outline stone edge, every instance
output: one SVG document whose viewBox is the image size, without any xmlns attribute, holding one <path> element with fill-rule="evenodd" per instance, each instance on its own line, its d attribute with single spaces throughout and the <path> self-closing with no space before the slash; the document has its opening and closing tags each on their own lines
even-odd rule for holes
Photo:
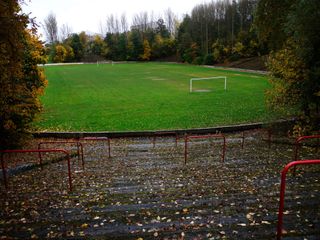
<svg viewBox="0 0 320 240">
<path fill-rule="evenodd" d="M 36 132 L 32 134 L 36 138 L 72 138 L 95 137 L 108 137 L 113 138 L 136 137 L 147 137 L 152 136 L 156 133 L 159 134 L 164 133 L 173 132 L 179 135 L 188 134 L 205 134 L 224 133 L 239 132 L 249 130 L 258 129 L 269 126 L 289 123 L 293 123 L 294 119 L 289 120 L 279 120 L 274 122 L 268 123 L 259 122 L 257 123 L 244 124 L 225 126 L 220 126 L 209 128 L 184 129 L 168 130 L 162 130 L 130 131 L 108 132 Z"/>
</svg>

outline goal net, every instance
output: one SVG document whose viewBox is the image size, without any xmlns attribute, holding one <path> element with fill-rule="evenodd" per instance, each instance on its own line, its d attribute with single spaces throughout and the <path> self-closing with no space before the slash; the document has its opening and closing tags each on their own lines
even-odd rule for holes
<svg viewBox="0 0 320 240">
<path fill-rule="evenodd" d="M 225 76 L 216 76 L 216 77 L 198 78 L 192 78 L 190 79 L 189 88 L 190 93 L 193 92 L 209 92 L 211 91 L 212 83 L 208 84 L 208 81 L 216 81 L 219 83 L 221 83 L 221 81 L 224 81 L 224 90 L 228 89 L 227 88 L 227 77 Z M 203 84 L 197 84 L 197 86 L 195 86 L 195 82 L 201 83 Z M 202 87 L 199 87 L 200 86 Z"/>
</svg>

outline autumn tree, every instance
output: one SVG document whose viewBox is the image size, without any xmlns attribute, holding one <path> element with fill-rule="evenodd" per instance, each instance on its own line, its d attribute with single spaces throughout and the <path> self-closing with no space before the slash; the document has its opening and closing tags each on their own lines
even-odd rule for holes
<svg viewBox="0 0 320 240">
<path fill-rule="evenodd" d="M 148 40 L 145 39 L 143 42 L 143 54 L 139 57 L 143 60 L 146 61 L 150 60 L 151 52 L 151 48 L 149 43 Z"/>
<path fill-rule="evenodd" d="M 93 38 L 92 42 L 91 40 L 92 47 L 91 52 L 96 55 L 99 56 L 106 56 L 108 52 L 108 49 L 106 44 L 103 40 L 99 35 L 95 35 Z"/>
<path fill-rule="evenodd" d="M 22 144 L 26 137 L 30 136 L 29 132 L 32 123 L 36 116 L 41 110 L 41 105 L 39 99 L 39 95 L 43 92 L 46 82 L 43 71 L 36 65 L 45 61 L 43 47 L 36 35 L 36 28 L 31 19 L 26 15 L 21 13 L 19 3 L 23 1 L 11 0 L 1 1 L 0 8 L 0 72 L 1 76 L 0 81 L 1 88 L 0 95 L 0 149 L 6 149 L 16 147 Z M 27 30 L 28 23 L 32 25 L 32 30 Z"/>
<path fill-rule="evenodd" d="M 272 88 L 268 94 L 268 98 L 269 106 L 273 109 L 281 108 L 282 110 L 286 109 L 290 109 L 293 114 L 298 117 L 298 122 L 294 129 L 296 134 L 307 134 L 319 129 L 320 113 L 320 40 L 319 32 L 320 30 L 320 12 L 315 9 L 320 9 L 320 1 L 316 0 L 305 1 L 301 0 L 289 0 L 285 1 L 265 0 L 259 1 L 256 24 L 259 32 L 260 40 L 265 42 L 272 51 L 269 58 L 268 66 L 272 76 Z"/>
<path fill-rule="evenodd" d="M 67 51 L 63 45 L 62 44 L 59 44 L 55 45 L 55 54 L 54 59 L 53 57 L 54 62 L 61 63 L 65 61 L 67 57 Z"/>
<path fill-rule="evenodd" d="M 64 61 L 67 62 L 72 62 L 74 59 L 74 52 L 72 47 L 66 44 L 64 44 L 64 47 L 66 51 L 66 55 Z"/>
<path fill-rule="evenodd" d="M 84 53 L 84 51 L 83 46 L 80 39 L 79 34 L 73 33 L 66 41 L 68 45 L 72 47 L 74 55 L 74 60 L 77 61 L 81 61 L 83 57 Z"/>
<path fill-rule="evenodd" d="M 108 50 L 107 45 L 104 41 L 100 35 L 93 35 L 95 36 L 90 36 L 88 37 L 88 41 L 85 47 L 85 50 L 84 61 L 90 62 L 103 61 L 107 55 L 108 54 Z"/>
<path fill-rule="evenodd" d="M 192 10 L 190 15 L 185 15 L 183 20 L 178 30 L 177 42 L 179 54 L 183 61 L 190 61 L 190 43 L 196 43 L 199 49 L 197 59 L 210 59 L 210 63 L 214 54 L 212 46 L 218 41 L 223 47 L 228 49 L 224 58 L 220 57 L 215 59 L 214 61 L 236 60 L 241 57 L 249 57 L 259 55 L 260 47 L 250 43 L 258 42 L 256 34 L 254 34 L 252 26 L 254 13 L 257 5 L 257 0 L 219 0 L 196 5 Z M 243 39 L 251 39 L 248 41 L 240 41 Z M 241 54 L 238 53 L 240 49 Z"/>
<path fill-rule="evenodd" d="M 138 60 L 141 55 L 142 55 L 144 50 L 143 47 L 143 41 L 142 36 L 139 30 L 132 30 L 129 35 L 128 42 L 128 60 Z"/>
</svg>

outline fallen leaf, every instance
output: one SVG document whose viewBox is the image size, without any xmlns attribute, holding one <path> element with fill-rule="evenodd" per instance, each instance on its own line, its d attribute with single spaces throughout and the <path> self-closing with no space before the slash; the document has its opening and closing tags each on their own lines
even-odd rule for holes
<svg viewBox="0 0 320 240">
<path fill-rule="evenodd" d="M 240 226 L 244 226 L 243 227 L 247 225 L 244 223 L 240 223 L 236 225 Z"/>
<path fill-rule="evenodd" d="M 31 239 L 38 239 L 38 236 L 36 234 L 32 234 L 31 237 Z"/>
<path fill-rule="evenodd" d="M 90 226 L 86 223 L 85 223 L 81 225 L 81 228 L 84 229 L 88 228 Z"/>
<path fill-rule="evenodd" d="M 265 224 L 270 225 L 271 223 L 267 221 L 261 221 L 262 224 Z"/>
</svg>

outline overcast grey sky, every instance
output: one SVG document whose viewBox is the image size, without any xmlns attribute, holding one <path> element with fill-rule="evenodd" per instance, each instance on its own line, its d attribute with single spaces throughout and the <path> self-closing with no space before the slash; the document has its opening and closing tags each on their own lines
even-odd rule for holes
<svg viewBox="0 0 320 240">
<path fill-rule="evenodd" d="M 59 27 L 67 23 L 72 28 L 73 32 L 88 31 L 94 33 L 99 33 L 100 31 L 99 27 L 101 23 L 105 22 L 106 16 L 110 14 L 118 15 L 120 17 L 122 13 L 126 13 L 129 25 L 131 25 L 131 18 L 134 14 L 146 11 L 149 13 L 153 11 L 155 15 L 162 14 L 165 10 L 169 8 L 176 14 L 181 17 L 184 13 L 190 13 L 193 7 L 198 4 L 211 1 L 212 0 L 131 0 L 133 1 L 127 0 L 31 0 L 30 2 L 26 0 L 26 4 L 22 5 L 23 12 L 27 13 L 31 13 L 31 17 L 36 17 L 37 23 L 42 23 L 45 17 L 52 11 L 56 16 Z"/>
</svg>

